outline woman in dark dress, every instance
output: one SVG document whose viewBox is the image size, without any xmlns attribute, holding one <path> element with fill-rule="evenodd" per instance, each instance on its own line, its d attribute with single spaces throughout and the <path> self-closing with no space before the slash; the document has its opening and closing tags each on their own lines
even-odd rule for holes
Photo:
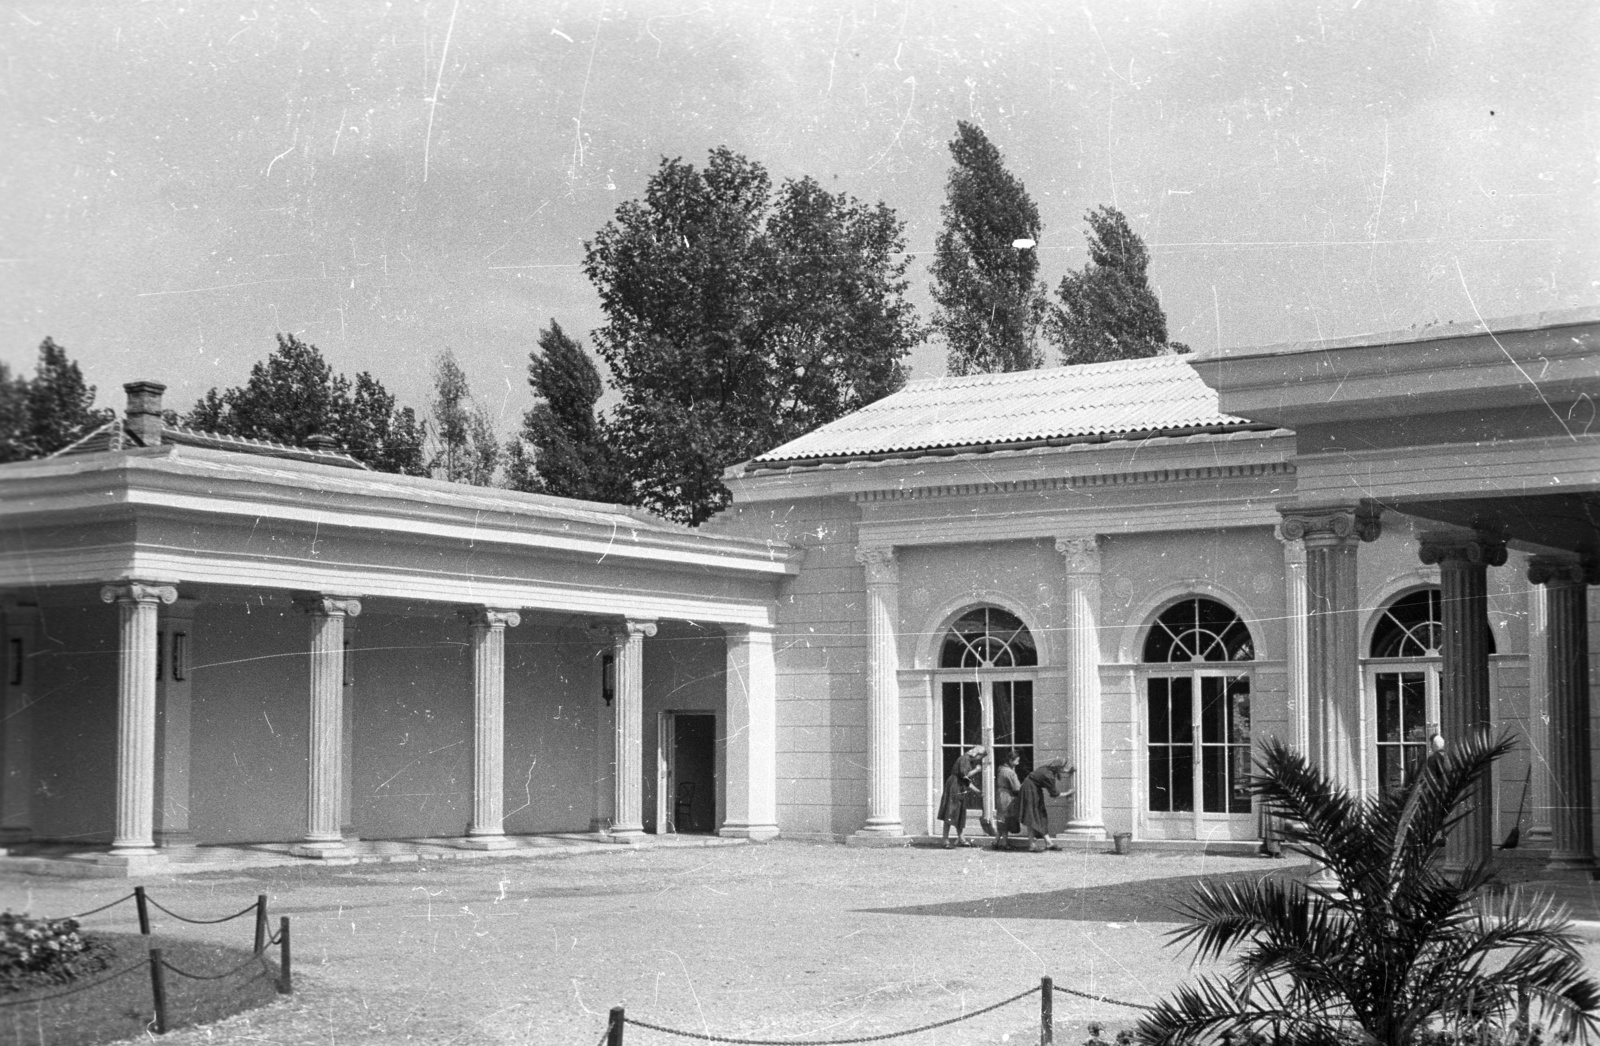
<svg viewBox="0 0 1600 1046">
<path fill-rule="evenodd" d="M 963 838 L 966 819 L 966 797 L 978 789 L 971 779 L 981 771 L 986 749 L 982 746 L 974 746 L 965 753 L 958 757 L 946 782 L 940 805 L 939 817 L 944 823 L 943 838 L 944 848 L 951 848 L 953 844 L 949 838 L 952 825 L 956 828 L 956 845 L 965 847 L 972 845 Z"/>
<path fill-rule="evenodd" d="M 1010 750 L 1000 759 L 995 781 L 996 819 L 995 824 L 997 839 L 994 850 L 1008 850 L 1010 833 L 1020 831 L 1018 819 L 1018 806 L 1021 784 L 1016 771 L 1020 758 L 1016 750 Z"/>
<path fill-rule="evenodd" d="M 1065 769 L 1065 760 L 1057 758 L 1035 769 L 1022 781 L 1019 798 L 1019 825 L 1028 841 L 1029 849 L 1033 852 L 1033 838 L 1042 838 L 1050 850 L 1061 849 L 1049 833 L 1049 820 L 1045 800 L 1046 793 L 1052 797 L 1071 796 L 1075 790 L 1070 788 L 1063 792 L 1058 788 L 1061 778 L 1076 771 Z"/>
</svg>

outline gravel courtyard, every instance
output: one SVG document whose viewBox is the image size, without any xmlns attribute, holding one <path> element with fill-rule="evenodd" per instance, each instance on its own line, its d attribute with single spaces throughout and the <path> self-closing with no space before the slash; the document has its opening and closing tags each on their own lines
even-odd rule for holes
<svg viewBox="0 0 1600 1046">
<path fill-rule="evenodd" d="M 1162 941 L 1172 922 L 1165 906 L 1200 875 L 1298 874 L 1288 862 L 1184 853 L 998 853 L 981 849 L 859 849 L 830 845 L 779 842 L 680 849 L 611 848 L 574 856 L 321 868 L 302 866 L 203 874 L 148 881 L 151 896 L 183 913 L 226 915 L 266 892 L 274 915 L 292 916 L 297 992 L 292 999 L 212 1026 L 176 1032 L 165 1041 L 296 1044 L 427 1043 L 594 1044 L 610 1007 L 622 1003 L 631 1017 L 690 1031 L 758 1038 L 825 1039 L 879 1034 L 956 1016 L 1027 989 L 1048 973 L 1058 985 L 1146 1004 L 1189 975 L 1187 963 Z M 128 891 L 128 883 L 14 878 L 0 882 L 0 906 L 49 915 L 84 910 Z M 1037 1042 L 1037 996 L 960 1024 L 894 1041 L 931 1044 Z M 1057 991 L 1058 1040 L 1076 1045 L 1086 1020 L 1102 1019 L 1111 1031 L 1131 1024 L 1136 1011 Z M 185 932 L 248 945 L 248 920 Z M 127 930 L 134 921 L 126 904 L 85 924 Z M 630 1045 L 692 1041 L 629 1026 Z M 156 912 L 158 930 L 172 922 Z"/>
</svg>

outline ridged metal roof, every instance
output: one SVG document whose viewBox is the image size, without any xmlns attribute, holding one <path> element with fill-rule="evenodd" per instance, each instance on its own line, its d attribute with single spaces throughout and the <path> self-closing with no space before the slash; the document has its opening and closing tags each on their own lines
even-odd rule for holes
<svg viewBox="0 0 1600 1046">
<path fill-rule="evenodd" d="M 780 467 L 883 456 L 906 456 L 959 449 L 1007 449 L 1007 445 L 1099 440 L 1262 427 L 1219 411 L 1217 393 L 1206 385 L 1182 356 L 1161 357 L 957 378 L 943 377 L 910 382 L 896 393 L 753 459 L 751 467 Z"/>
</svg>

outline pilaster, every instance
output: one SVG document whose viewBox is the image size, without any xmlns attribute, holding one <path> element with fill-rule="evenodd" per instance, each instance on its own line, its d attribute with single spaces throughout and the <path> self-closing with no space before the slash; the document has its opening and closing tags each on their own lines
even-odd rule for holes
<svg viewBox="0 0 1600 1046">
<path fill-rule="evenodd" d="M 342 797 L 345 787 L 343 768 L 344 701 L 343 686 L 344 662 L 344 628 L 346 619 L 360 616 L 361 604 L 355 597 L 298 592 L 293 599 L 309 618 L 309 715 L 307 825 L 304 840 L 290 849 L 293 855 L 311 857 L 339 856 L 347 850 L 341 828 Z"/>
<path fill-rule="evenodd" d="M 899 574 L 893 547 L 861 547 L 856 550 L 855 559 L 864 566 L 868 616 L 868 806 L 866 824 L 850 838 L 855 843 L 899 845 L 907 841 L 900 815 L 900 779 L 898 660 L 897 638 Z"/>
<path fill-rule="evenodd" d="M 1308 627 L 1309 611 L 1307 576 L 1307 553 L 1303 538 L 1290 539 L 1280 525 L 1274 532 L 1282 544 L 1285 584 L 1285 619 L 1288 717 L 1290 725 L 1290 745 L 1303 752 L 1309 751 L 1309 664 L 1308 657 L 1309 635 Z"/>
<path fill-rule="evenodd" d="M 728 627 L 726 641 L 726 797 L 727 817 L 719 832 L 720 836 L 765 840 L 777 837 L 775 767 L 776 731 L 775 691 L 776 681 L 772 629 Z"/>
<path fill-rule="evenodd" d="M 1069 761 L 1078 771 L 1072 783 L 1076 789 L 1072 808 L 1073 812 L 1062 833 L 1068 837 L 1102 839 L 1106 837 L 1103 815 L 1102 746 L 1099 624 L 1101 613 L 1102 538 L 1096 535 L 1057 538 L 1055 548 L 1065 561 L 1065 610 L 1067 711 L 1069 716 Z"/>
<path fill-rule="evenodd" d="M 1552 816 L 1552 777 L 1549 752 L 1551 740 L 1551 683 L 1547 658 L 1549 617 L 1547 593 L 1543 585 L 1530 579 L 1527 592 L 1528 610 L 1528 657 L 1529 671 L 1528 736 L 1532 774 L 1528 781 L 1529 794 L 1528 803 L 1529 825 L 1527 839 L 1534 847 L 1548 847 L 1553 839 Z"/>
<path fill-rule="evenodd" d="M 144 581 L 130 581 L 102 586 L 101 600 L 118 605 L 119 623 L 116 807 L 112 857 L 156 856 L 154 828 L 156 721 L 157 607 L 174 603 L 178 595 L 174 586 Z"/>
<path fill-rule="evenodd" d="M 1530 563 L 1528 579 L 1545 590 L 1547 603 L 1546 655 L 1550 716 L 1548 753 L 1552 796 L 1552 850 L 1545 874 L 1563 878 L 1594 879 L 1597 867 L 1594 850 L 1589 706 L 1587 588 L 1597 580 L 1592 563 L 1586 565 L 1573 557 L 1535 556 Z"/>
<path fill-rule="evenodd" d="M 616 764 L 614 818 L 610 835 L 624 839 L 633 839 L 643 836 L 642 809 L 643 657 L 643 641 L 657 633 L 657 625 L 652 621 L 627 619 L 616 632 L 614 652 L 617 680 L 615 742 Z"/>
<path fill-rule="evenodd" d="M 461 845 L 476 849 L 504 849 L 514 846 L 504 833 L 504 719 L 505 629 L 520 625 L 520 614 L 514 610 L 479 607 L 460 609 L 459 614 L 470 622 L 474 680 L 473 814 L 467 835 Z"/>
</svg>

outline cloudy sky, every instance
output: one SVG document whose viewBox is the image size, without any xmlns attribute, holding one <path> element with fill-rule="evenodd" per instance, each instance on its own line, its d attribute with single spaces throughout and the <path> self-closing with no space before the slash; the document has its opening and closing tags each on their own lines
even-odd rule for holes
<svg viewBox="0 0 1600 1046">
<path fill-rule="evenodd" d="M 891 204 L 907 222 L 916 300 L 927 311 L 927 273 L 956 120 L 982 124 L 1040 205 L 1042 274 L 1052 285 L 1083 261 L 1083 211 L 1102 202 L 1121 207 L 1146 239 L 1173 336 L 1197 348 L 1307 340 L 1600 303 L 1597 171 L 1600 7 L 1590 2 L 1058 2 L 706 0 L 354 0 L 0 4 L 0 361 L 27 370 L 44 335 L 63 343 L 113 406 L 125 380 L 162 379 L 181 408 L 213 385 L 239 384 L 282 329 L 316 343 L 339 371 L 369 370 L 411 405 L 426 404 L 430 359 L 448 345 L 508 429 L 528 404 L 524 365 L 539 328 L 553 318 L 584 337 L 601 322 L 596 295 L 581 271 L 582 245 L 669 155 L 698 163 L 719 144 L 761 160 L 778 180 L 810 174 L 831 188 Z M 931 343 L 914 356 L 914 377 L 943 373 L 943 348 Z"/>
</svg>

